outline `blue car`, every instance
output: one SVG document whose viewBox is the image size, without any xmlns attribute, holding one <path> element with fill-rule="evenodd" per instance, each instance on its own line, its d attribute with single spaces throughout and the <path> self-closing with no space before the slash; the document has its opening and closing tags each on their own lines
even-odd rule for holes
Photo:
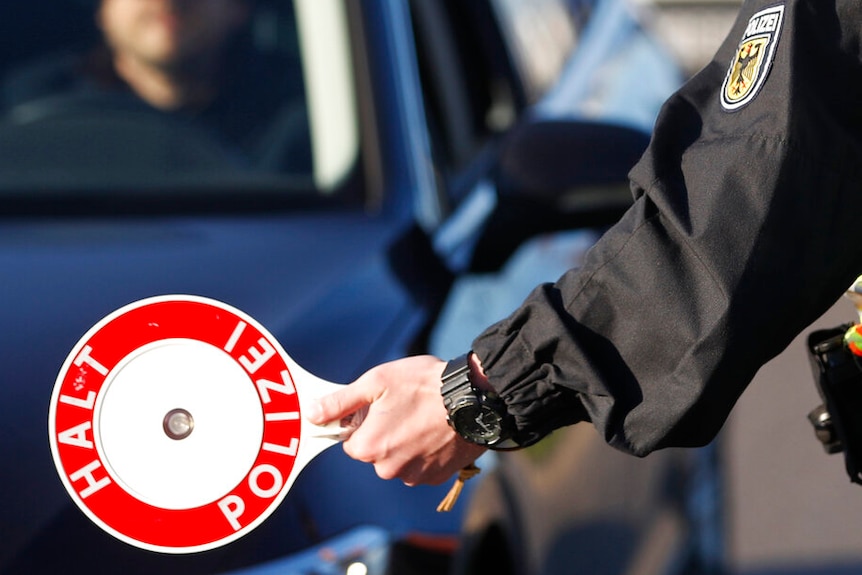
<svg viewBox="0 0 862 575">
<path fill-rule="evenodd" d="M 572 429 L 585 439 L 549 441 L 517 455 L 488 456 L 451 513 L 434 511 L 450 486 L 410 488 L 377 478 L 371 466 L 350 460 L 338 446 L 325 451 L 302 472 L 279 508 L 256 528 L 231 543 L 192 553 L 166 553 L 138 547 L 103 530 L 74 504 L 51 456 L 48 419 L 55 379 L 76 342 L 100 319 L 134 301 L 170 293 L 224 301 L 259 321 L 301 367 L 325 380 L 346 383 L 380 362 L 416 353 L 453 354 L 469 345 L 471 335 L 515 306 L 529 284 L 556 279 L 630 203 L 625 174 L 645 147 L 659 105 L 681 80 L 678 69 L 621 0 L 259 0 L 245 3 L 244 26 L 231 41 L 236 53 L 219 106 L 164 110 L 134 92 L 130 84 L 89 72 L 104 44 L 97 0 L 34 0 L 4 4 L 0 11 L 3 115 L 0 121 L 0 422 L 0 526 L 0 573 L 242 574 L 571 573 L 577 560 L 553 571 L 543 557 L 550 549 L 527 532 L 546 534 L 547 528 L 523 521 L 517 505 L 543 496 L 540 480 L 561 445 L 593 445 L 588 429 Z M 648 472 L 668 481 L 642 481 L 630 496 L 633 510 L 677 511 L 673 544 L 661 549 L 667 564 L 691 554 L 694 525 L 677 505 L 687 505 L 691 490 L 665 491 L 693 474 L 688 458 L 676 452 L 655 459 Z M 591 500 L 594 514 L 573 510 L 586 534 L 610 533 L 600 512 L 625 504 L 592 489 L 639 468 L 627 458 L 595 446 L 594 467 L 574 479 L 580 501 Z M 627 525 L 628 554 L 594 545 L 587 564 L 622 574 L 654 531 L 644 512 Z M 478 292 L 487 306 L 467 314 Z"/>
</svg>

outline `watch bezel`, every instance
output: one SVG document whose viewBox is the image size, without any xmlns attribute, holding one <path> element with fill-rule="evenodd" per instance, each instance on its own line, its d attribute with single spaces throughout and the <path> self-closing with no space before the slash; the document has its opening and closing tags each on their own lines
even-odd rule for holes
<svg viewBox="0 0 862 575">
<path fill-rule="evenodd" d="M 463 400 L 454 405 L 447 418 L 451 425 L 462 437 L 475 444 L 492 446 L 504 440 L 504 416 L 497 410 L 478 398 L 473 400 L 467 399 Z M 484 428 L 482 432 L 479 427 Z M 490 421 L 487 416 L 491 416 Z"/>
</svg>

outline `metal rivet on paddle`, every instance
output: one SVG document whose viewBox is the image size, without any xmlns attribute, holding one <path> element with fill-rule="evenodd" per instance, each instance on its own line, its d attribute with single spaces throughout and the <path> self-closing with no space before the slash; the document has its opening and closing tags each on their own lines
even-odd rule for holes
<svg viewBox="0 0 862 575">
<path fill-rule="evenodd" d="M 178 408 L 170 411 L 165 417 L 163 421 L 163 427 L 168 437 L 175 440 L 181 440 L 187 438 L 191 433 L 194 428 L 194 422 L 193 418 L 189 412 L 183 409 Z"/>
</svg>

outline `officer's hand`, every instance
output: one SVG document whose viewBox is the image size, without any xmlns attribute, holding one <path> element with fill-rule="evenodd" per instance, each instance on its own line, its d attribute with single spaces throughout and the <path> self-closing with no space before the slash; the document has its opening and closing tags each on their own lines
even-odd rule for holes
<svg viewBox="0 0 862 575">
<path fill-rule="evenodd" d="M 443 483 L 462 468 L 472 462 L 484 452 L 485 448 L 466 442 L 451 429 L 446 420 L 446 412 L 440 392 L 441 375 L 447 363 L 433 356 L 417 356 L 386 363 L 371 369 L 353 383 L 321 399 L 310 407 L 308 418 L 314 424 L 321 425 L 341 419 L 367 406 L 368 411 L 363 422 L 343 444 L 344 451 L 352 458 L 373 464 L 378 475 L 384 479 L 398 478 L 408 485 Z"/>
</svg>

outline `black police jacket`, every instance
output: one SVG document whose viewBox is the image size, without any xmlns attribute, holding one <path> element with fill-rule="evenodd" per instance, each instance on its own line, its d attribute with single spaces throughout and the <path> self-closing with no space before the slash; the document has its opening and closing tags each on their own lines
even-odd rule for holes
<svg viewBox="0 0 862 575">
<path fill-rule="evenodd" d="M 531 443 L 560 426 L 589 419 L 611 445 L 640 456 L 666 446 L 697 446 L 711 441 L 759 367 L 783 350 L 796 335 L 831 306 L 862 271 L 862 37 L 862 4 L 857 0 L 789 0 L 778 2 L 746 1 L 729 35 L 712 61 L 665 103 L 648 149 L 630 173 L 635 204 L 590 252 L 584 265 L 551 284 L 538 286 L 518 310 L 480 335 L 473 343 L 493 386 L 502 394 L 516 420 L 521 443 Z"/>
</svg>

